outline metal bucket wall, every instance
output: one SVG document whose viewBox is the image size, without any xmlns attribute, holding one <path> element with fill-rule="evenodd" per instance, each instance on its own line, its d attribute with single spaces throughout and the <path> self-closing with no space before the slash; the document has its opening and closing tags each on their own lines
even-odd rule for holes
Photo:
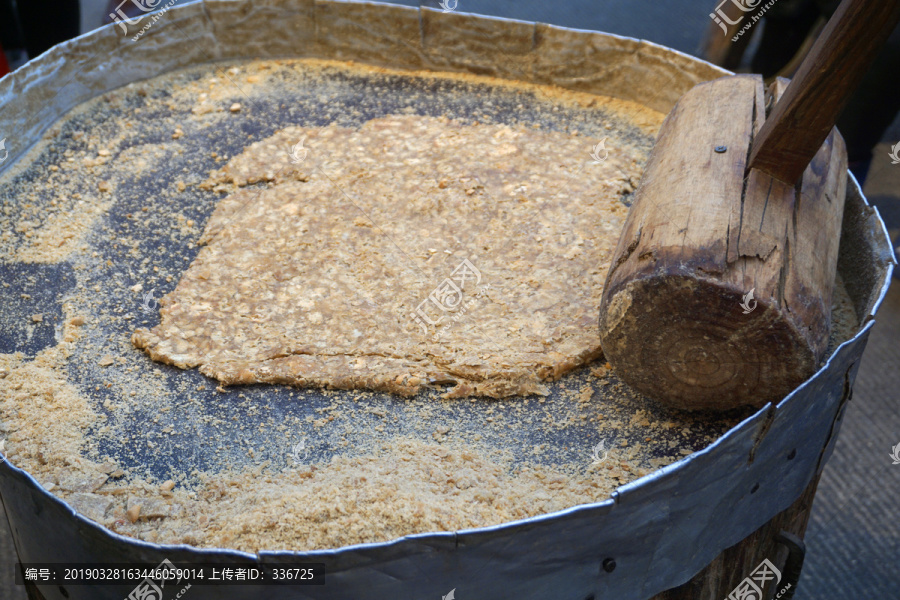
<svg viewBox="0 0 900 600">
<path fill-rule="evenodd" d="M 75 513 L 68 505 L 43 490 L 30 475 L 7 463 L 0 464 L 0 497 L 10 521 L 19 557 L 24 562 L 137 563 L 155 566 L 167 558 L 177 565 L 195 562 L 266 563 L 307 561 L 327 564 L 323 587 L 269 588 L 246 586 L 193 586 L 190 598 L 294 598 L 343 599 L 436 597 L 436 591 L 465 587 L 467 599 L 613 598 L 641 600 L 683 583 L 718 555 L 790 505 L 823 467 L 830 454 L 874 316 L 888 285 L 894 257 L 882 222 L 850 176 L 839 267 L 863 326 L 814 376 L 776 406 L 766 406 L 704 450 L 618 489 L 607 501 L 492 528 L 412 536 L 391 542 L 307 553 L 262 553 L 258 556 L 232 551 L 156 545 L 120 536 Z M 729 73 L 678 52 L 638 40 L 517 21 L 380 4 L 302 0 L 222 1 L 187 3 L 167 10 L 135 41 L 131 40 L 155 16 L 149 15 L 125 31 L 112 25 L 59 45 L 0 82 L 0 133 L 8 136 L 9 167 L 70 109 L 91 98 L 125 84 L 202 62 L 245 57 L 312 57 L 344 59 L 397 68 L 472 72 L 627 99 L 666 113 L 692 85 Z M 74 587 L 38 586 L 45 599 L 124 598 L 131 590 L 130 586 Z M 607 557 L 616 561 L 611 573 L 601 567 Z"/>
</svg>

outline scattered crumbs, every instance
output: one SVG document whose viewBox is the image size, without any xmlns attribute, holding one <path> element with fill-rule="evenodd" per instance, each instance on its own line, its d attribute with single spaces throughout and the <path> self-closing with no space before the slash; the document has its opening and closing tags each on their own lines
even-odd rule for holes
<svg viewBox="0 0 900 600">
<path fill-rule="evenodd" d="M 141 509 L 141 504 L 134 504 L 127 508 L 126 513 L 127 519 L 132 523 L 136 523 L 140 515 Z"/>
<path fill-rule="evenodd" d="M 158 365 L 131 345 L 130 331 L 154 325 L 165 300 L 198 251 L 198 235 L 220 200 L 235 191 L 233 183 L 206 190 L 200 186 L 221 160 L 270 135 L 248 136 L 235 148 L 209 142 L 210 135 L 227 127 L 234 88 L 209 64 L 128 85 L 74 108 L 28 155 L 0 176 L 0 201 L 22 210 L 0 213 L 0 257 L 22 262 L 71 265 L 75 286 L 65 299 L 62 339 L 32 356 L 0 352 L 0 449 L 9 462 L 28 471 L 42 486 L 92 520 L 120 534 L 147 541 L 246 551 L 321 549 L 394 539 L 404 535 L 496 525 L 609 498 L 615 489 L 710 444 L 744 417 L 741 413 L 706 419 L 661 408 L 619 382 L 608 365 L 596 361 L 550 384 L 551 396 L 499 400 L 476 398 L 440 402 L 438 388 L 408 398 L 386 397 L 367 391 L 308 390 L 278 387 L 226 388 L 195 373 Z M 413 78 L 407 73 L 319 60 L 244 61 L 232 70 L 250 99 L 282 96 L 284 121 L 271 128 L 294 126 L 300 115 L 311 114 L 319 122 L 348 128 L 368 113 L 347 111 L 335 98 L 346 93 L 348 75 L 388 80 L 387 90 Z M 605 98 L 595 111 L 574 111 L 561 121 L 541 107 L 514 124 L 550 132 L 581 128 L 585 141 L 604 123 L 611 137 L 647 151 L 664 116 Z M 479 121 L 500 123 L 504 115 L 488 113 L 485 82 L 556 107 L 582 106 L 596 96 L 466 75 L 417 74 L 482 98 Z M 465 256 L 478 266 L 490 262 L 490 251 L 460 247 L 453 239 L 422 240 L 415 255 L 438 262 L 421 290 L 428 294 Z M 469 203 L 486 202 L 476 182 L 461 182 L 450 172 L 435 178 L 434 189 L 462 191 Z M 851 302 L 836 301 L 834 343 L 856 331 Z M 542 228 L 522 233 L 550 250 L 584 252 L 577 239 L 553 239 Z M 430 101 L 432 85 L 401 90 L 403 102 Z M 37 189 L 14 184 L 22 172 L 46 184 Z M 591 451 L 602 440 L 609 459 L 594 465 Z M 151 198 L 135 181 L 165 181 Z M 504 133 L 498 138 L 497 161 L 507 160 Z M 149 465 L 147 455 L 172 458 L 172 465 Z M 17 313 L 16 326 L 30 328 L 29 311 Z M 296 97 L 298 84 L 317 90 L 306 99 Z M 415 198 L 423 211 L 434 210 L 426 195 Z M 205 453 L 212 444 L 212 453 L 182 469 L 192 455 Z M 627 118 L 637 122 L 636 128 L 618 131 Z M 540 330 L 548 324 L 536 319 L 526 326 Z M 359 226 L 356 235 L 371 235 L 372 227 Z M 361 155 L 360 161 L 380 159 L 375 152 Z M 137 109 L 154 119 L 134 119 Z M 604 278 L 594 265 L 590 277 Z M 382 100 L 373 92 L 372 107 Z"/>
</svg>

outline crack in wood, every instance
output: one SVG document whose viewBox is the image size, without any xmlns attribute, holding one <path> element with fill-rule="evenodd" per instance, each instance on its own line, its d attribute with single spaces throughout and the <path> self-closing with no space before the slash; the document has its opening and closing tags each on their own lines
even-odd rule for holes
<svg viewBox="0 0 900 600">
<path fill-rule="evenodd" d="M 760 426 L 754 439 L 753 445 L 748 455 L 748 465 L 752 464 L 755 459 L 756 453 L 762 441 L 773 425 L 776 413 L 776 409 L 775 404 L 771 404 L 766 412 L 764 420 Z"/>
</svg>

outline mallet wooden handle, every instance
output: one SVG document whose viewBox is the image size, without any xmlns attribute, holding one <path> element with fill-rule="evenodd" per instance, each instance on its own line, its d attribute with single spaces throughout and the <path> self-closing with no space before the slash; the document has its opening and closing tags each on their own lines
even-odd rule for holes
<svg viewBox="0 0 900 600">
<path fill-rule="evenodd" d="M 776 83 L 770 90 L 775 107 L 770 110 L 761 77 L 753 75 L 726 77 L 697 85 L 680 99 L 664 122 L 644 170 L 618 244 L 611 257 L 599 311 L 600 344 L 618 376 L 634 389 L 676 408 L 719 410 L 778 401 L 816 371 L 827 349 L 847 179 L 845 143 L 833 124 L 849 93 L 900 16 L 900 0 L 845 0 L 791 84 Z"/>
<path fill-rule="evenodd" d="M 830 133 L 845 104 L 881 48 L 900 20 L 900 0 L 844 0 L 839 7 L 816 42 L 779 102 L 775 105 L 753 143 L 748 169 L 758 169 L 785 183 L 792 185 L 797 182 Z"/>
</svg>

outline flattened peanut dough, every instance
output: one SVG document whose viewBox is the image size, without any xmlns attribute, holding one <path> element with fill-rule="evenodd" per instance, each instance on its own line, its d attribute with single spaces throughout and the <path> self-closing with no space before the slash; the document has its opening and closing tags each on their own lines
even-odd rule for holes
<svg viewBox="0 0 900 600">
<path fill-rule="evenodd" d="M 426 385 L 454 384 L 445 397 L 547 394 L 546 383 L 601 355 L 596 315 L 608 264 L 628 209 L 621 201 L 639 179 L 645 152 L 622 141 L 601 163 L 590 158 L 594 140 L 566 133 L 494 124 L 465 125 L 448 119 L 417 116 L 391 116 L 370 120 L 358 129 L 290 127 L 248 147 L 206 182 L 207 188 L 225 184 L 235 190 L 217 206 L 200 240 L 204 246 L 172 292 L 160 300 L 161 322 L 156 328 L 135 330 L 131 341 L 156 360 L 199 371 L 226 384 L 262 382 L 347 389 L 359 388 L 413 395 Z"/>
</svg>

